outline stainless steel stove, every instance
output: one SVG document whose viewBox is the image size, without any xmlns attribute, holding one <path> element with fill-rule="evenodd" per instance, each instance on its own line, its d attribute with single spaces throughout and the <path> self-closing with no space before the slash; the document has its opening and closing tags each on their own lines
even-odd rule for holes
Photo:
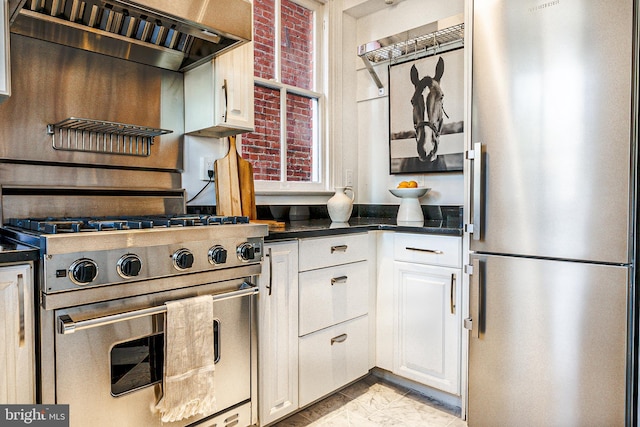
<svg viewBox="0 0 640 427">
<path fill-rule="evenodd" d="M 78 218 L 10 219 L 2 233 L 14 239 L 40 248 L 43 262 L 43 285 L 41 290 L 46 296 L 60 292 L 74 291 L 103 286 L 110 286 L 137 281 L 258 264 L 262 258 L 263 238 L 266 234 L 266 226 L 250 224 L 247 217 L 237 217 L 186 215 L 110 218 Z"/>
<path fill-rule="evenodd" d="M 40 392 L 42 403 L 70 404 L 71 426 L 162 425 L 158 415 L 151 410 L 163 392 L 164 302 L 201 295 L 212 295 L 215 309 L 214 344 L 211 354 L 216 361 L 216 384 L 218 408 L 216 413 L 193 417 L 164 426 L 209 425 L 225 425 L 224 420 L 238 421 L 237 425 L 250 425 L 256 422 L 256 405 L 255 296 L 258 291 L 254 285 L 256 277 L 260 272 L 266 226 L 250 223 L 247 217 L 230 217 L 182 214 L 149 216 L 72 218 L 14 218 L 7 220 L 0 233 L 13 239 L 40 249 Z"/>
</svg>

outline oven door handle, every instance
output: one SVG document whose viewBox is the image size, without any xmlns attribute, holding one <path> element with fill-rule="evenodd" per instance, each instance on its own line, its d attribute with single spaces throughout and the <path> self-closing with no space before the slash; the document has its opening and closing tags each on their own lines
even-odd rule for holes
<svg viewBox="0 0 640 427">
<path fill-rule="evenodd" d="M 59 316 L 57 320 L 57 330 L 59 334 L 69 334 L 77 331 L 111 324 L 115 323 L 158 314 L 166 313 L 167 310 L 165 305 L 138 310 L 99 317 L 79 321 L 75 321 L 67 314 Z M 235 291 L 214 295 L 212 297 L 214 301 L 218 301 L 256 295 L 259 291 L 258 287 L 249 284 L 249 287 Z"/>
</svg>

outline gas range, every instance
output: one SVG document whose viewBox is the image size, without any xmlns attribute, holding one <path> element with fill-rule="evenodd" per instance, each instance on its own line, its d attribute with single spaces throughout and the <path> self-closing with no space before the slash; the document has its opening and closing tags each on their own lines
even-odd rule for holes
<svg viewBox="0 0 640 427">
<path fill-rule="evenodd" d="M 260 263 L 263 255 L 263 239 L 267 232 L 267 226 L 250 223 L 247 217 L 212 216 L 204 215 L 164 215 L 158 216 L 109 217 L 95 218 L 42 218 L 10 219 L 2 230 L 2 234 L 15 240 L 40 248 L 42 264 L 42 293 L 48 294 L 115 285 L 146 280 L 171 277 L 194 273 L 222 270 Z"/>
<path fill-rule="evenodd" d="M 167 327 L 167 303 L 173 301 L 190 301 L 196 297 L 211 296 L 214 316 L 211 356 L 215 363 L 216 389 L 225 391 L 216 395 L 216 412 L 194 416 L 175 425 L 212 424 L 230 419 L 249 425 L 255 418 L 256 373 L 257 368 L 255 298 L 259 291 L 256 281 L 261 270 L 267 226 L 250 222 L 247 217 L 177 215 L 110 217 L 38 218 L 9 220 L 0 230 L 4 236 L 39 248 L 38 275 L 39 337 L 39 385 L 43 403 L 69 403 L 77 426 L 93 422 L 98 426 L 128 423 L 133 418 L 137 425 L 161 426 L 160 418 L 153 410 L 166 385 L 164 379 Z"/>
</svg>

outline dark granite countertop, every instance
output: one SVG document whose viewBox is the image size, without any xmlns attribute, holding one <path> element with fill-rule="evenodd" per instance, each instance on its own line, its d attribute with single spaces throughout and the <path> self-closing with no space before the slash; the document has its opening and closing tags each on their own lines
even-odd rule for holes
<svg viewBox="0 0 640 427">
<path fill-rule="evenodd" d="M 459 224 L 451 225 L 442 220 L 426 220 L 423 227 L 396 225 L 396 218 L 352 217 L 348 224 L 339 224 L 333 223 L 328 219 L 313 219 L 301 221 L 289 221 L 283 230 L 270 230 L 269 235 L 265 237 L 265 241 L 272 241 L 299 238 L 327 236 L 342 234 L 364 232 L 372 230 L 389 230 L 393 231 L 404 232 L 458 236 L 462 236 L 462 229 Z"/>
<path fill-rule="evenodd" d="M 0 236 L 0 264 L 38 260 L 39 256 L 39 249 L 19 243 L 7 238 Z"/>
<path fill-rule="evenodd" d="M 458 236 L 462 236 L 462 206 L 451 206 L 421 205 L 425 219 L 424 226 L 407 226 L 397 225 L 396 221 L 399 205 L 353 205 L 353 212 L 348 224 L 332 224 L 327 211 L 326 205 L 307 205 L 308 220 L 290 220 L 285 219 L 289 210 L 289 206 L 278 205 L 274 206 L 260 205 L 257 209 L 257 218 L 268 220 L 275 219 L 286 224 L 285 228 L 281 230 L 270 230 L 265 240 L 270 241 L 363 232 L 374 230 L 386 230 L 404 232 Z M 188 213 L 199 214 L 215 214 L 215 206 L 187 206 Z M 285 213 L 277 217 L 273 216 L 275 212 L 272 208 L 278 208 Z"/>
</svg>

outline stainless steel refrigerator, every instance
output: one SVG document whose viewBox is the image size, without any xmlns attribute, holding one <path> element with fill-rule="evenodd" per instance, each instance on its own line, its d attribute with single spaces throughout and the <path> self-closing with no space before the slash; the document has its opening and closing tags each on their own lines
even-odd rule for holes
<svg viewBox="0 0 640 427">
<path fill-rule="evenodd" d="M 469 318 L 464 321 L 469 334 L 468 426 L 620 426 L 634 422 L 635 299 L 634 280 L 636 218 L 637 72 L 637 32 L 634 21 L 638 0 L 475 0 L 473 5 L 472 42 L 471 190 L 469 203 L 470 219 Z"/>
</svg>

